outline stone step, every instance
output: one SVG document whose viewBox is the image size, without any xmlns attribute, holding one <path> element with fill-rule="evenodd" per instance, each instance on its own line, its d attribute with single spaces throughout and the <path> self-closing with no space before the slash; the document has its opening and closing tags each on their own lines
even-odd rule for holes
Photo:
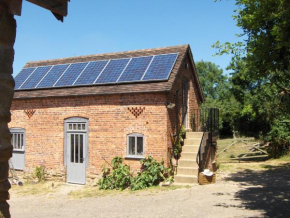
<svg viewBox="0 0 290 218">
<path fill-rule="evenodd" d="M 190 159 L 195 160 L 197 156 L 197 153 L 199 152 L 187 152 L 183 151 L 181 154 L 181 158 L 184 159 Z"/>
<path fill-rule="evenodd" d="M 182 146 L 182 151 L 181 156 L 183 152 L 193 152 L 197 153 L 199 149 L 199 145 L 186 145 Z"/>
<path fill-rule="evenodd" d="M 177 174 L 188 175 L 196 175 L 197 177 L 198 173 L 198 167 L 178 167 L 177 170 Z"/>
<path fill-rule="evenodd" d="M 197 165 L 196 160 L 181 159 L 179 159 L 178 163 L 178 167 L 198 167 L 198 163 Z"/>
<path fill-rule="evenodd" d="M 201 139 L 203 135 L 203 132 L 186 132 L 186 138 L 200 138 Z"/>
<path fill-rule="evenodd" d="M 200 145 L 201 141 L 201 138 L 195 138 L 193 139 L 185 139 L 184 141 L 184 145 Z"/>
<path fill-rule="evenodd" d="M 174 181 L 174 182 L 179 183 L 190 183 L 188 184 L 192 183 L 190 184 L 194 183 L 198 183 L 198 177 L 193 175 L 191 176 L 187 175 L 177 174 L 176 176 L 175 174 Z"/>
</svg>

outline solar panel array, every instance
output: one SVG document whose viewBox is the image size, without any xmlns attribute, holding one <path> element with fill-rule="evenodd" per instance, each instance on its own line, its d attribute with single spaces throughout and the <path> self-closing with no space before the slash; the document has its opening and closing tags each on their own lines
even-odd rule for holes
<svg viewBox="0 0 290 218">
<path fill-rule="evenodd" d="M 178 56 L 178 53 L 173 53 L 171 54 L 165 54 L 150 56 L 105 60 L 58 65 L 33 67 L 22 69 L 15 79 L 15 90 L 62 87 L 87 85 L 102 84 L 123 83 L 153 81 L 159 81 L 168 80 L 170 74 Z"/>
</svg>

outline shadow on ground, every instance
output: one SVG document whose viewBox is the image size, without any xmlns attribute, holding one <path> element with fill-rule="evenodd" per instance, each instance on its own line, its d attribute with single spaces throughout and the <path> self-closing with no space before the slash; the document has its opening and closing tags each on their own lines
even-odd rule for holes
<svg viewBox="0 0 290 218">
<path fill-rule="evenodd" d="M 258 171 L 246 170 L 242 172 L 231 174 L 225 179 L 229 181 L 239 182 L 242 186 L 243 189 L 235 193 L 235 198 L 242 201 L 242 205 L 239 206 L 243 207 L 250 210 L 256 210 L 263 211 L 265 217 L 289 217 L 290 211 L 290 163 L 289 163 L 278 166 L 264 165 L 263 168 L 267 169 L 263 171 Z M 215 205 L 218 206 L 228 207 L 231 205 Z"/>
</svg>

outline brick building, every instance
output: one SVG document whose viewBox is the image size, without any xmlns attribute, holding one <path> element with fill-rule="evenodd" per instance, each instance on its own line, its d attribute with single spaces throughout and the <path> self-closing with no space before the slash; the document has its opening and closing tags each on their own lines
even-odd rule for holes
<svg viewBox="0 0 290 218">
<path fill-rule="evenodd" d="M 150 155 L 159 160 L 164 160 L 168 164 L 171 153 L 172 144 L 171 139 L 176 130 L 176 116 L 181 124 L 183 116 L 184 118 L 183 125 L 190 130 L 190 116 L 203 100 L 203 96 L 189 45 L 178 46 L 107 54 L 85 56 L 61 59 L 33 62 L 28 62 L 24 68 L 15 79 L 16 83 L 14 98 L 12 105 L 12 120 L 9 125 L 10 130 L 13 136 L 12 141 L 14 148 L 12 161 L 16 169 L 27 171 L 31 170 L 40 165 L 44 165 L 51 175 L 58 176 L 70 183 L 86 184 L 89 178 L 94 178 L 101 174 L 102 165 L 116 156 L 124 157 L 126 162 L 134 171 L 140 168 L 139 160 L 144 157 Z"/>
</svg>

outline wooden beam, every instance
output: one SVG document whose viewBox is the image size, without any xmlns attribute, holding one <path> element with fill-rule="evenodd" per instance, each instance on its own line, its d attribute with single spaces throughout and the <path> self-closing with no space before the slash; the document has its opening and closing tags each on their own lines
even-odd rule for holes
<svg viewBox="0 0 290 218">
<path fill-rule="evenodd" d="M 67 16 L 68 0 L 26 0 L 32 3 L 42 7 L 49 10 L 54 13 L 63 16 Z"/>
<path fill-rule="evenodd" d="M 9 9 L 9 11 L 11 14 L 20 16 L 21 14 L 22 4 L 22 0 L 5 0 L 5 2 Z"/>
</svg>

